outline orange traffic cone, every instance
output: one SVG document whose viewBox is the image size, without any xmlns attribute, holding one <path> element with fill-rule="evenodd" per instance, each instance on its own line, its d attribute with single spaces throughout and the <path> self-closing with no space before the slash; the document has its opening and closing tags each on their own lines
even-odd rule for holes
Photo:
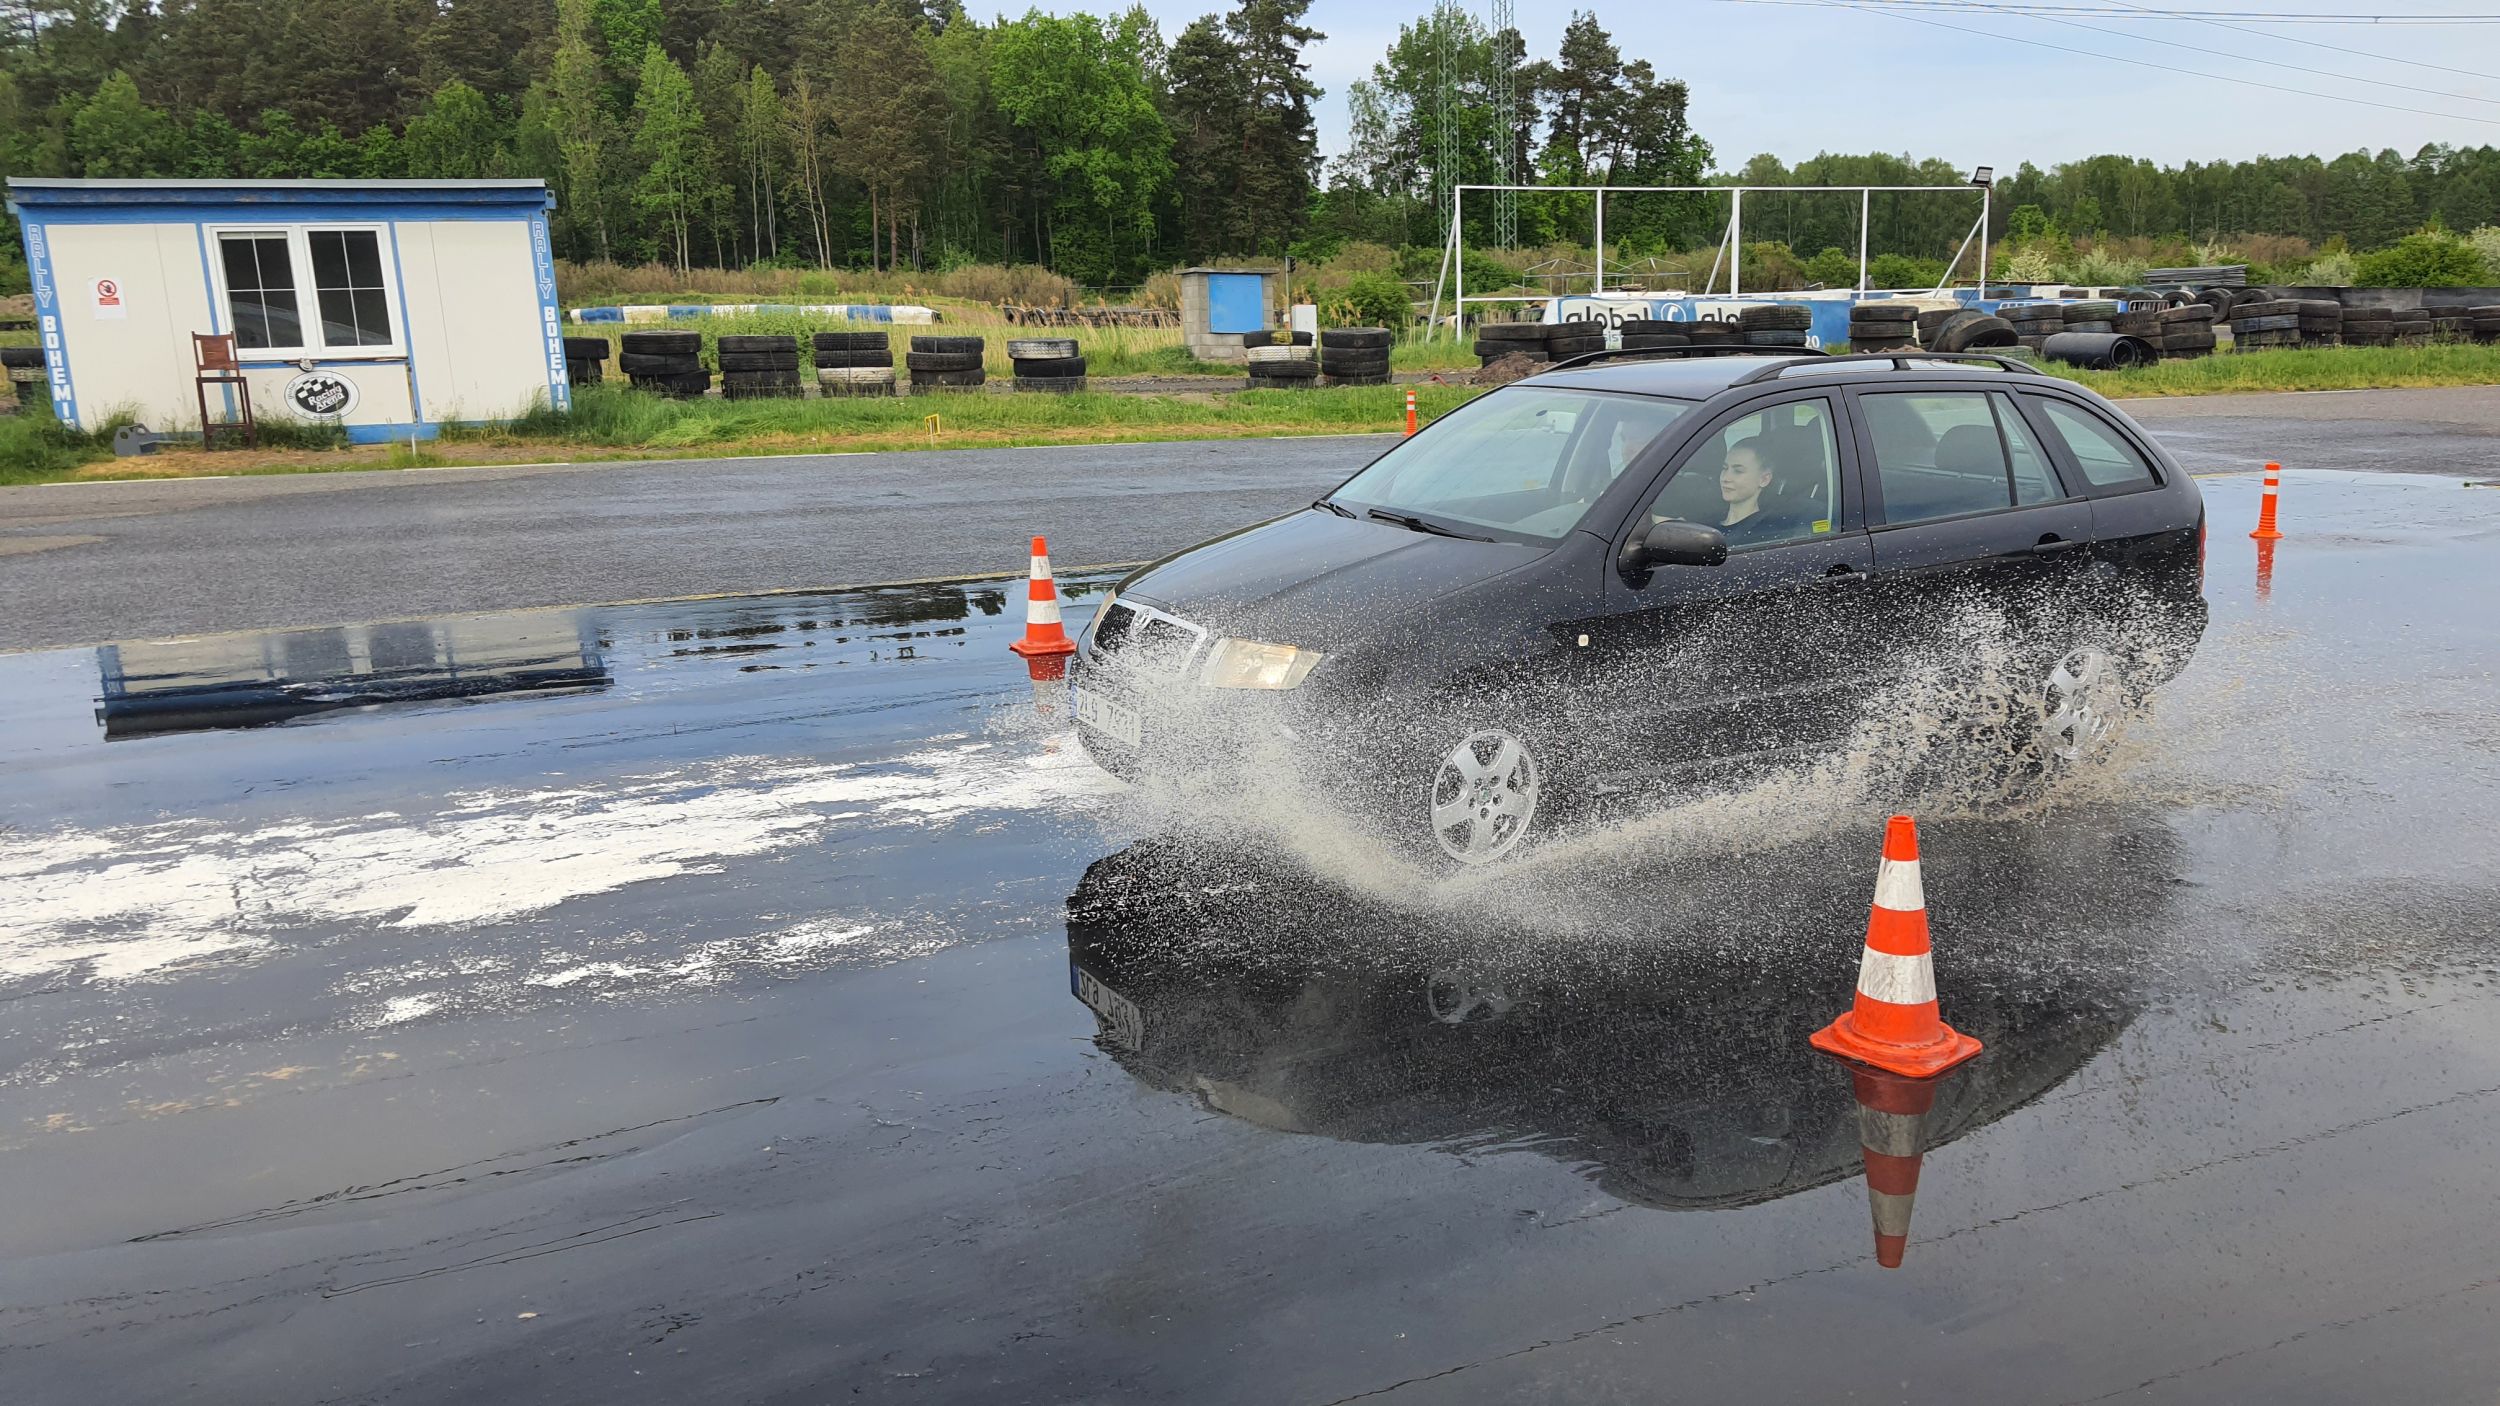
<svg viewBox="0 0 2500 1406">
<path fill-rule="evenodd" d="M 1033 683 L 1056 682 L 1064 677 L 1067 658 L 1076 652 L 1076 646 L 1066 635 L 1045 539 L 1039 535 L 1032 538 L 1029 576 L 1027 626 L 1024 637 L 1009 647 L 1026 660 Z"/>
<path fill-rule="evenodd" d="M 1861 1140 L 1878 1263 L 1885 1268 L 1902 1267 L 1924 1151 L 1927 1115 L 1933 1107 L 1938 1081 L 1905 1078 L 1875 1070 L 1858 1068 L 1852 1070 L 1853 1090 L 1858 1103 Z"/>
<path fill-rule="evenodd" d="M 1961 1064 L 1980 1053 L 1981 1044 L 1940 1021 L 1918 858 L 1915 822 L 1907 815 L 1894 815 L 1888 823 L 1853 1008 L 1810 1037 L 1812 1046 L 1834 1055 L 1906 1077 L 1931 1077 Z"/>
<path fill-rule="evenodd" d="M 2281 467 L 2279 463 L 2269 461 L 2265 467 L 2258 526 L 2250 533 L 2251 537 L 2263 541 L 2279 540 L 2283 535 L 2277 528 L 2278 497 Z"/>
</svg>

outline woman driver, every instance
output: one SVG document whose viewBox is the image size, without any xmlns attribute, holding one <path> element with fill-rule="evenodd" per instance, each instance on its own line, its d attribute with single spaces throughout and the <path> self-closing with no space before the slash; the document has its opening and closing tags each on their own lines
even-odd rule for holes
<svg viewBox="0 0 2500 1406">
<path fill-rule="evenodd" d="M 1764 506 L 1763 498 L 1775 479 L 1772 470 L 1764 463 L 1758 439 L 1748 439 L 1729 448 L 1719 476 L 1720 497 L 1726 508 L 1719 524 L 1731 547 L 1777 539 L 1786 534 L 1786 527 Z"/>
</svg>

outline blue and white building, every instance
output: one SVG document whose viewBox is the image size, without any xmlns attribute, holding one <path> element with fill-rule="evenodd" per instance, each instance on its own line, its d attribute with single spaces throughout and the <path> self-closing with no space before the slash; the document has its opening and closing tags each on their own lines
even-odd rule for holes
<svg viewBox="0 0 2500 1406">
<path fill-rule="evenodd" d="M 199 429 L 192 333 L 233 333 L 258 417 L 337 420 L 356 443 L 433 436 L 444 424 L 506 419 L 539 404 L 569 404 L 548 223 L 553 201 L 541 180 L 99 180 L 11 178 L 7 204 L 21 224 L 55 412 L 62 422 L 90 430 L 123 411 L 160 433 Z"/>
</svg>

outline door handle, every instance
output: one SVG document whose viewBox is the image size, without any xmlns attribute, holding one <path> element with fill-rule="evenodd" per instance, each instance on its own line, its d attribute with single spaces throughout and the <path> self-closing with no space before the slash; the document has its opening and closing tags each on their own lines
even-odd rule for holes
<svg viewBox="0 0 2500 1406">
<path fill-rule="evenodd" d="M 2087 544 L 2080 539 L 2060 539 L 2052 536 L 2043 538 L 2039 543 L 2023 550 L 2028 554 L 2039 555 L 2048 555 L 2078 548 Z"/>
<path fill-rule="evenodd" d="M 1863 584 L 1867 579 L 1867 572 L 1851 563 L 1841 562 L 1834 564 L 1825 571 L 1823 578 L 1826 584 L 1837 585 Z"/>
</svg>

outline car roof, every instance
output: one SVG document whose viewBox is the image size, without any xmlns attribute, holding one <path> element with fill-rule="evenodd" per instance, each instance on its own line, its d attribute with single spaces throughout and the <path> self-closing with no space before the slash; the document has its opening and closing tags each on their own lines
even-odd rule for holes
<svg viewBox="0 0 2500 1406">
<path fill-rule="evenodd" d="M 2035 371 L 2012 371 L 1996 363 L 1935 361 L 1905 366 L 1884 357 L 1829 357 L 1785 351 L 1741 349 L 1729 354 L 1705 356 L 1631 356 L 1551 371 L 1523 379 L 1522 384 L 1623 392 L 1697 400 L 1709 399 L 1776 362 L 1787 368 L 1775 378 L 1782 382 L 1843 379 L 1886 380 L 1901 376 L 2031 376 L 2048 382 L 2057 380 Z M 1915 362 L 1921 354 L 1909 351 L 1900 355 Z"/>
</svg>

